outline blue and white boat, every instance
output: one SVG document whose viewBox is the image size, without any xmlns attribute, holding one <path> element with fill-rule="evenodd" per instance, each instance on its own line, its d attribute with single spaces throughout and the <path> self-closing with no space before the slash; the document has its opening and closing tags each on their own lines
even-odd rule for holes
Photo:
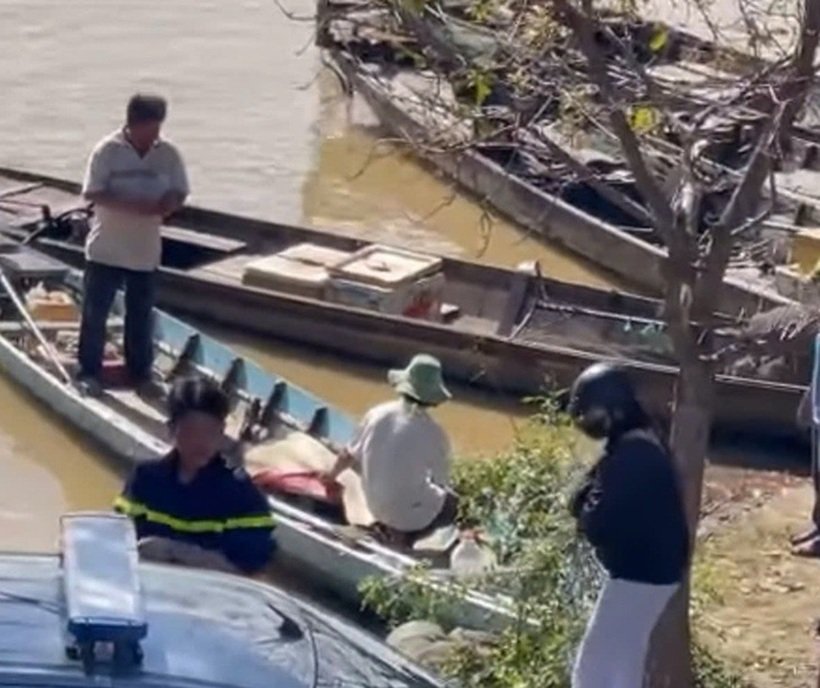
<svg viewBox="0 0 820 688">
<path fill-rule="evenodd" d="M 167 381 L 184 372 L 195 371 L 220 381 L 235 403 L 228 425 L 228 435 L 238 446 L 242 437 L 249 446 L 248 456 L 272 452 L 329 451 L 348 442 L 356 425 L 351 417 L 239 354 L 214 339 L 157 309 L 154 315 L 157 378 Z M 112 454 L 130 465 L 168 453 L 162 402 L 152 404 L 125 390 L 108 389 L 100 399 L 84 396 L 69 382 L 74 356 L 66 352 L 77 332 L 78 322 L 34 318 L 36 324 L 15 316 L 20 308 L 0 302 L 0 369 L 58 414 Z M 279 559 L 300 573 L 301 579 L 356 604 L 359 600 L 359 583 L 368 576 L 403 576 L 418 565 L 420 559 L 377 542 L 366 530 L 355 530 L 271 495 L 269 504 L 276 518 Z M 0 251 L 0 270 L 22 293 L 37 282 L 79 295 L 82 277 L 64 265 L 29 248 L 16 245 Z M 457 604 L 452 605 L 452 623 L 470 628 L 499 629 L 513 622 L 516 616 L 505 598 L 470 589 Z M 447 587 L 452 572 L 432 566 L 429 584 Z M 110 327 L 115 345 L 121 325 L 122 301 L 116 302 Z"/>
<path fill-rule="evenodd" d="M 320 686 L 420 688 L 442 688 L 442 683 L 352 624 L 273 587 L 235 576 L 138 562 L 135 535 L 129 519 L 113 514 L 80 513 L 63 516 L 61 555 L 0 554 L 0 674 L 0 685 L 17 687 L 78 688 L 108 686 L 164 688 L 315 688 Z"/>
</svg>

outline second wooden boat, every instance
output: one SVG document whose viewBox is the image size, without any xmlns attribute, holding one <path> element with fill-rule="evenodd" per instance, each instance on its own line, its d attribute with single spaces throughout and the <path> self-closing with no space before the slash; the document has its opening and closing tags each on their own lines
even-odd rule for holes
<svg viewBox="0 0 820 688">
<path fill-rule="evenodd" d="M 167 454 L 170 448 L 166 441 L 167 423 L 162 394 L 144 398 L 128 388 L 108 387 L 100 398 L 85 397 L 69 382 L 60 378 L 62 366 L 75 373 L 75 350 L 79 326 L 76 305 L 82 276 L 60 263 L 23 247 L 0 255 L 0 268 L 27 302 L 39 334 L 35 336 L 31 323 L 19 319 L 17 306 L 0 297 L 0 369 L 57 414 L 116 457 L 131 465 Z M 157 309 L 154 314 L 155 380 L 168 383 L 179 375 L 196 373 L 218 381 L 233 401 L 226 432 L 230 456 L 238 461 L 247 458 L 247 466 L 252 475 L 271 466 L 303 462 L 332 464 L 336 449 L 351 440 L 355 425 L 351 417 L 285 380 L 269 372 L 210 337 Z M 354 528 L 311 512 L 275 496 L 268 497 L 277 522 L 278 561 L 298 573 L 299 580 L 358 604 L 360 582 L 370 576 L 402 576 L 418 565 L 419 558 L 379 543 L 365 528 Z M 516 618 L 504 598 L 470 590 L 452 610 L 452 623 L 476 629 L 502 629 Z M 109 326 L 109 348 L 115 360 L 122 355 L 122 298 L 116 300 Z M 430 585 L 445 586 L 451 577 L 448 569 L 433 569 Z M 355 490 L 356 478 L 349 470 L 339 478 Z M 45 284 L 48 295 L 25 289 L 35 282 Z"/>
<path fill-rule="evenodd" d="M 449 378 L 504 394 L 537 395 L 567 387 L 582 368 L 599 359 L 619 360 L 629 367 L 655 415 L 667 417 L 677 372 L 659 317 L 661 302 L 612 290 L 608 291 L 570 284 L 528 272 L 497 268 L 448 258 L 441 259 L 442 307 L 435 321 L 329 300 L 311 285 L 294 280 L 258 286 L 242 281 L 250 264 L 309 245 L 315 250 L 346 255 L 369 249 L 366 242 L 336 234 L 272 223 L 196 208 L 184 208 L 163 230 L 163 262 L 160 272 L 160 305 L 179 313 L 215 321 L 236 328 L 320 348 L 388 367 L 402 366 L 416 353 L 424 351 L 439 357 Z M 719 376 L 715 424 L 729 432 L 756 435 L 795 436 L 795 413 L 808 379 L 808 374 L 770 380 L 726 375 Z M 82 206 L 77 184 L 9 169 L 0 174 L 0 195 L 16 203 L 7 207 L 8 235 L 21 239 L 42 225 L 42 207 L 49 207 L 52 217 Z M 75 266 L 84 264 L 83 245 L 71 236 L 70 222 L 58 222 L 63 238 L 49 238 L 45 233 L 36 243 L 40 249 Z"/>
</svg>

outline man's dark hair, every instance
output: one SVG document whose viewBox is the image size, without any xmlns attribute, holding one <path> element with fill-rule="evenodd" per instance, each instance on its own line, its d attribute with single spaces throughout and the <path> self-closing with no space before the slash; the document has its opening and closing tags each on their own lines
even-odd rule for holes
<svg viewBox="0 0 820 688">
<path fill-rule="evenodd" d="M 127 125 L 135 125 L 150 122 L 164 122 L 167 112 L 167 103 L 165 99 L 157 95 L 143 94 L 135 94 L 129 101 L 127 108 L 127 114 L 126 119 Z"/>
<path fill-rule="evenodd" d="M 179 379 L 174 384 L 168 397 L 167 404 L 168 419 L 171 424 L 177 422 L 185 415 L 190 412 L 198 412 L 208 414 L 223 422 L 229 413 L 229 401 L 227 396 L 217 384 L 208 378 L 198 376 Z"/>
</svg>

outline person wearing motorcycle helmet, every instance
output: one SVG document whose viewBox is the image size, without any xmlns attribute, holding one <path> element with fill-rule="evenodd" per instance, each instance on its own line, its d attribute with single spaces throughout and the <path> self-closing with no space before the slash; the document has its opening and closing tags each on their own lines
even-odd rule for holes
<svg viewBox="0 0 820 688">
<path fill-rule="evenodd" d="M 689 535 L 678 477 L 670 454 L 653 429 L 650 418 L 641 405 L 627 371 L 617 365 L 598 363 L 585 370 L 576 380 L 571 391 L 569 412 L 578 428 L 589 437 L 605 441 L 601 457 L 593 466 L 571 500 L 570 509 L 578 524 L 580 533 L 588 540 L 607 575 L 576 657 L 572 680 L 572 688 L 640 688 L 643 684 L 650 635 L 660 616 L 685 577 L 689 556 Z"/>
</svg>

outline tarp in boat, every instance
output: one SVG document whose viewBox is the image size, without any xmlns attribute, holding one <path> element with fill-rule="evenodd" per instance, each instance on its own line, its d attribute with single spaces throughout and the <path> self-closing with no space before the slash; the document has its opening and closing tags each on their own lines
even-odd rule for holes
<svg viewBox="0 0 820 688">
<path fill-rule="evenodd" d="M 304 433 L 293 430 L 282 425 L 276 431 L 272 438 L 247 449 L 244 455 L 245 466 L 258 484 L 263 483 L 263 475 L 266 470 L 275 469 L 277 474 L 287 473 L 322 472 L 330 470 L 335 462 L 336 456 L 330 449 L 314 438 Z M 367 505 L 360 477 L 355 471 L 348 469 L 339 476 L 338 481 L 342 488 L 342 503 L 347 521 L 352 525 L 366 527 L 374 524 L 375 520 Z"/>
</svg>

